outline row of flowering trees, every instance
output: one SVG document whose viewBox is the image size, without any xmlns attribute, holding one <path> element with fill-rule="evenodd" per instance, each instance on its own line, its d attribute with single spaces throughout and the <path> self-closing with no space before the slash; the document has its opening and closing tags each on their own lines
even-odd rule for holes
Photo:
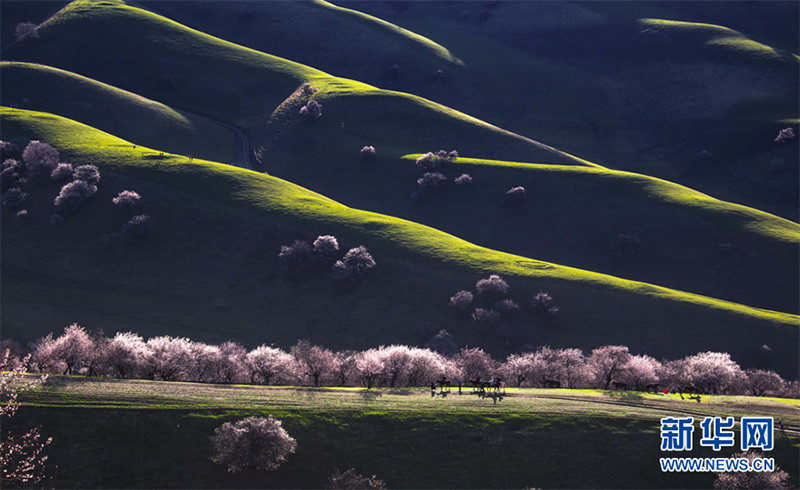
<svg viewBox="0 0 800 490">
<path fill-rule="evenodd" d="M 445 376 L 455 385 L 460 379 L 466 386 L 469 380 L 501 378 L 510 386 L 582 388 L 647 390 L 658 384 L 660 389 L 684 389 L 689 386 L 702 393 L 767 395 L 799 397 L 798 381 L 784 381 L 776 372 L 761 370 L 744 370 L 725 353 L 711 352 L 699 353 L 682 359 L 661 361 L 646 355 L 633 355 L 626 346 L 610 345 L 597 348 L 586 354 L 581 349 L 541 346 L 535 351 L 510 355 L 501 363 L 479 348 L 462 348 L 453 355 L 446 355 L 433 349 L 397 345 L 383 346 L 362 351 L 335 351 L 301 340 L 287 351 L 265 344 L 250 350 L 234 342 L 212 345 L 180 337 L 160 336 L 146 340 L 134 333 L 124 332 L 108 337 L 100 332 L 91 333 L 75 323 L 57 337 L 49 334 L 30 345 L 30 369 L 36 372 L 176 381 L 294 385 L 321 385 L 380 387 L 421 386 Z M 25 354 L 6 339 L 3 343 L 19 358 Z"/>
</svg>

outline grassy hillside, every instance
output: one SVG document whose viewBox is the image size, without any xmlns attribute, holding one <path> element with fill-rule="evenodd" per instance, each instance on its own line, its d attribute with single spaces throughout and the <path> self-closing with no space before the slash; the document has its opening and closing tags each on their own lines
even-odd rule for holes
<svg viewBox="0 0 800 490">
<path fill-rule="evenodd" d="M 217 161 L 231 162 L 234 156 L 234 137 L 228 130 L 204 118 L 176 110 L 165 105 L 73 73 L 41 65 L 26 63 L 2 62 L 0 66 L 0 75 L 3 79 L 1 97 L 5 105 L 33 110 L 42 110 L 76 120 L 121 137 L 136 144 Z"/>
<path fill-rule="evenodd" d="M 147 11 L 118 2 L 80 0 L 70 4 L 42 25 L 40 38 L 14 45 L 4 51 L 4 57 L 22 61 L 33 61 L 65 69 L 136 93 L 171 106 L 210 116 L 241 127 L 251 135 L 263 132 L 271 114 L 302 83 L 308 81 L 329 93 L 344 97 L 355 97 L 357 106 L 360 96 L 383 95 L 395 103 L 387 102 L 371 117 L 381 122 L 372 129 L 374 133 L 390 131 L 392 120 L 410 119 L 414 126 L 427 119 L 435 122 L 437 132 L 458 133 L 462 141 L 471 141 L 476 146 L 497 148 L 500 153 L 487 156 L 583 165 L 587 163 L 534 141 L 513 134 L 453 110 L 414 96 L 391 92 L 386 93 L 366 84 L 332 77 L 316 69 L 218 39 Z M 432 137 L 429 133 L 411 126 L 400 153 L 417 151 Z M 354 109 L 350 116 L 368 117 Z M 346 114 L 330 115 L 334 118 L 345 120 Z M 267 142 L 253 141 L 255 147 Z"/>
<path fill-rule="evenodd" d="M 483 246 L 581 268 L 730 300 L 748 305 L 797 313 L 799 291 L 796 276 L 800 225 L 751 208 L 720 201 L 687 188 L 658 179 L 630 173 L 580 166 L 518 164 L 467 158 L 501 152 L 505 149 L 487 145 L 486 139 L 464 138 L 465 131 L 451 131 L 438 120 L 392 109 L 407 100 L 380 92 L 356 96 L 343 96 L 322 90 L 313 96 L 324 104 L 323 118 L 309 125 L 297 114 L 305 99 L 292 97 L 272 115 L 264 136 L 256 135 L 254 142 L 267 141 L 265 171 L 316 191 L 348 205 L 413 220 L 453 234 Z M 456 148 L 464 158 L 441 169 L 450 180 L 444 188 L 415 200 L 410 197 L 424 171 L 414 165 L 413 158 L 396 159 L 410 132 L 423 150 Z M 637 257 L 616 257 L 610 245 L 621 234 L 635 235 L 643 244 Z M 501 205 L 505 191 L 521 184 L 531 193 L 527 206 L 511 209 Z M 376 146 L 379 159 L 373 163 L 359 162 L 359 150 L 365 143 Z M 475 181 L 469 188 L 457 189 L 452 181 L 462 173 L 471 174 Z M 720 244 L 731 244 L 737 250 L 719 252 Z M 394 116 L 379 122 L 384 111 Z"/>
<path fill-rule="evenodd" d="M 781 417 L 788 428 L 785 437 L 776 432 L 775 449 L 768 455 L 797 482 L 800 414 L 796 400 L 704 396 L 701 405 L 675 396 L 632 394 L 623 397 L 613 392 L 570 390 L 509 389 L 507 396 L 495 401 L 468 394 L 431 398 L 425 391 L 403 390 L 302 389 L 67 378 L 52 377 L 42 389 L 26 395 L 14 425 L 41 424 L 43 433 L 54 437 L 48 464 L 59 465 L 56 486 L 75 488 L 111 487 L 274 488 L 322 488 L 335 469 L 355 467 L 358 472 L 383 478 L 389 488 L 523 488 L 529 486 L 552 488 L 710 488 L 714 474 L 662 473 L 659 467 L 659 419 L 664 416 L 693 415 L 696 421 L 706 415 L 736 416 L 751 415 Z M 224 421 L 234 421 L 247 415 L 278 416 L 299 447 L 284 466 L 273 473 L 244 472 L 232 475 L 207 460 L 212 452 L 208 438 Z M 730 448 L 717 453 L 699 447 L 699 426 L 695 431 L 695 450 L 685 456 L 717 457 L 730 455 Z"/>
<path fill-rule="evenodd" d="M 135 85 L 142 92 L 151 91 L 179 106 L 186 106 L 248 128 L 254 148 L 263 147 L 268 171 L 353 206 L 415 220 L 496 249 L 775 310 L 797 313 L 798 286 L 793 273 L 797 261 L 796 228 L 782 220 L 701 197 L 706 206 L 693 205 L 695 194 L 660 181 L 603 172 L 560 173 L 554 168 L 539 174 L 495 167 L 475 185 L 479 190 L 465 199 L 440 199 L 435 203 L 413 204 L 408 197 L 420 172 L 396 162 L 367 169 L 356 163 L 357 150 L 366 144 L 376 145 L 384 158 L 439 148 L 457 148 L 462 155 L 523 161 L 591 164 L 421 98 L 332 77 L 289 62 L 214 39 L 143 10 L 120 4 L 77 2 L 49 21 L 40 39 L 11 51 L 93 71 L 97 76 Z M 117 48 L 149 67 L 147 73 L 171 70 L 184 58 L 182 49 L 169 39 L 180 38 L 180 45 L 190 42 L 212 57 L 219 52 L 235 62 L 223 65 L 217 58 L 207 60 L 202 69 L 231 71 L 240 75 L 223 87 L 233 99 L 250 90 L 248 85 L 236 85 L 257 75 L 254 66 L 281 79 L 293 75 L 295 82 L 308 79 L 319 90 L 313 97 L 323 103 L 323 118 L 313 125 L 300 124 L 298 111 L 305 98 L 291 96 L 275 109 L 257 114 L 274 101 L 271 94 L 254 92 L 263 102 L 247 106 L 219 106 L 196 98 L 196 91 L 212 91 L 210 87 L 180 84 L 169 89 L 155 90 L 145 82 L 120 75 L 106 45 L 92 43 L 92 32 L 126 38 Z M 322 4 L 272 6 L 260 3 L 253 12 L 285 12 L 290 19 L 311 19 L 343 16 L 359 24 L 366 22 L 391 39 L 401 35 L 406 45 L 442 59 L 450 56 L 429 43 L 374 20 Z M 512 213 L 497 206 L 503 191 L 522 183 L 535 192 L 534 211 Z M 636 235 L 646 245 L 645 255 L 632 260 L 616 258 L 609 251 L 610 243 L 621 233 Z M 42 84 L 28 83 L 25 90 L 43 101 L 34 108 L 61 114 L 65 102 L 47 96 Z M 73 48 L 62 47 L 58 57 L 42 49 L 63 37 L 76 44 Z M 70 114 L 65 114 L 136 141 L 127 132 Z M 737 248 L 732 257 L 719 255 L 717 247 L 728 242 Z M 98 96 L 83 99 L 106 107 L 113 102 Z M 142 24 L 148 27 L 127 33 L 122 27 Z M 202 84 L 216 82 L 197 75 L 195 82 Z M 95 66 L 84 66 L 89 58 L 103 61 Z M 288 15 L 294 9 L 312 9 L 304 14 Z M 587 186 L 577 197 L 573 185 Z M 765 228 L 782 229 L 782 233 L 762 232 Z M 153 147 L 174 150 L 154 140 Z M 156 38 L 161 49 L 153 60 Z M 205 145 L 209 139 L 197 139 L 198 145 Z M 191 62 L 186 70 L 200 70 Z M 715 225 L 709 237 L 709 222 Z M 115 118 L 118 126 L 128 123 Z"/>
<path fill-rule="evenodd" d="M 609 2 L 432 2 L 344 2 L 340 5 L 374 15 L 432 39 L 464 61 L 467 72 L 457 74 L 481 88 L 484 104 L 468 106 L 474 99 L 458 92 L 458 86 L 437 92 L 422 84 L 408 90 L 467 112 L 524 135 L 533 135 L 562 149 L 606 166 L 652 175 L 685 184 L 719 198 L 741 203 L 797 220 L 797 186 L 776 192 L 773 186 L 731 174 L 731 166 L 768 152 L 784 118 L 797 118 L 798 96 L 797 53 L 774 48 L 771 41 L 796 52 L 798 7 L 791 3 L 721 4 L 698 6 L 655 1 L 632 5 Z M 702 162 L 696 157 L 704 149 L 716 157 Z M 787 162 L 790 169 L 798 167 L 797 151 Z M 754 32 L 726 29 L 752 27 Z M 789 172 L 783 179 L 796 183 Z M 292 58 L 304 62 L 302 52 Z M 247 36 L 248 29 L 243 27 L 239 36 Z"/>
<path fill-rule="evenodd" d="M 23 226 L 10 221 L 2 236 L 3 262 L 2 322 L 5 336 L 29 340 L 74 321 L 107 331 L 134 330 L 146 335 L 169 333 L 209 341 L 234 339 L 249 345 L 270 341 L 286 347 L 302 337 L 333 347 L 359 348 L 392 342 L 421 343 L 443 327 L 453 332 L 459 344 L 482 345 L 499 355 L 518 348 L 520 339 L 455 318 L 446 306 L 449 296 L 493 271 L 508 278 L 515 299 L 524 302 L 541 289 L 550 292 L 562 308 L 557 319 L 525 318 L 522 337 L 536 343 L 587 347 L 618 342 L 658 357 L 675 357 L 703 350 L 726 350 L 744 366 L 767 363 L 786 376 L 797 372 L 798 317 L 749 307 L 533 260 L 478 247 L 432 228 L 386 216 L 355 210 L 274 177 L 174 155 L 159 160 L 150 149 L 126 146 L 124 141 L 78 123 L 47 114 L 3 109 L 3 137 L 47 140 L 74 163 L 96 163 L 104 174 L 99 193 L 83 210 L 60 225 L 48 224 L 57 187 L 50 185 L 36 190 L 27 206 L 31 220 Z M 299 236 L 312 238 L 325 233 L 335 234 L 344 248 L 365 244 L 379 262 L 375 274 L 351 290 L 343 290 L 324 275 L 308 281 L 286 281 L 275 256 L 280 246 Z M 157 233 L 142 247 L 124 245 L 117 234 L 124 219 L 113 210 L 109 199 L 125 188 L 142 193 L 146 211 L 157 221 Z M 759 359 L 761 344 L 772 347 L 772 359 Z"/>
</svg>

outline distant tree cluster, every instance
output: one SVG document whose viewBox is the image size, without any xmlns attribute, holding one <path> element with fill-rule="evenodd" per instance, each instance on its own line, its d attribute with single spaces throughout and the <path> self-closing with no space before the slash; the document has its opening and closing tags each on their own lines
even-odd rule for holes
<svg viewBox="0 0 800 490">
<path fill-rule="evenodd" d="M 11 210 L 20 208 L 37 186 L 51 180 L 57 182 L 70 181 L 63 186 L 53 202 L 58 212 L 58 222 L 64 217 L 75 212 L 84 205 L 86 201 L 96 193 L 100 178 L 99 170 L 93 165 L 81 165 L 74 168 L 71 164 L 60 162 L 60 157 L 57 150 L 45 142 L 34 140 L 29 142 L 21 153 L 13 143 L 2 141 L 0 145 L 3 160 L 0 181 L 3 193 L 2 205 Z M 23 216 L 27 217 L 27 210 L 22 210 L 17 213 L 17 217 Z"/>
<path fill-rule="evenodd" d="M 340 252 L 338 240 L 332 235 L 321 235 L 311 244 L 304 240 L 294 240 L 292 244 L 282 246 L 278 256 L 289 276 L 295 277 L 320 271 L 330 267 L 332 277 L 337 280 L 357 281 L 365 277 L 376 265 L 374 258 L 363 245 L 348 250 L 343 257 L 337 260 Z"/>
<path fill-rule="evenodd" d="M 560 311 L 553 298 L 548 293 L 541 291 L 534 296 L 529 302 L 521 304 L 529 308 L 523 309 L 518 302 L 508 297 L 511 287 L 501 276 L 492 273 L 489 277 L 481 279 L 475 284 L 475 293 L 465 290 L 458 291 L 450 299 L 448 304 L 454 311 L 458 317 L 471 319 L 479 327 L 483 330 L 491 330 L 503 337 L 520 342 L 530 339 L 532 334 L 523 326 L 525 319 L 522 313 L 526 311 L 530 314 L 542 317 L 550 317 Z"/>
<path fill-rule="evenodd" d="M 761 369 L 743 370 L 727 353 L 704 352 L 674 360 L 659 360 L 646 355 L 634 355 L 623 345 L 600 346 L 587 354 L 580 349 L 541 346 L 534 350 L 510 355 L 502 362 L 495 361 L 488 353 L 477 347 L 458 349 L 450 334 L 442 330 L 423 348 L 400 345 L 383 346 L 362 351 L 333 351 L 303 339 L 286 351 L 275 346 L 263 345 L 249 351 L 235 342 L 212 345 L 183 338 L 160 336 L 146 340 L 132 332 L 121 332 L 109 338 L 100 332 L 92 333 L 77 325 L 70 325 L 60 336 L 48 335 L 31 344 L 30 369 L 34 372 L 176 381 L 322 386 L 326 385 L 376 387 L 424 386 L 443 375 L 452 380 L 500 377 L 515 386 L 612 389 L 651 391 L 668 389 L 686 393 L 741 394 L 800 398 L 800 382 L 783 380 L 776 372 Z M 15 348 L 8 363 L 15 366 L 28 364 L 21 349 Z"/>
<path fill-rule="evenodd" d="M 59 152 L 47 143 L 35 140 L 29 142 L 23 151 L 19 152 L 13 143 L 0 141 L 0 153 L 3 159 L 0 181 L 3 193 L 2 204 L 5 208 L 15 210 L 21 207 L 37 185 L 50 181 L 61 183 L 66 181 L 53 201 L 57 213 L 51 216 L 50 222 L 56 224 L 63 222 L 65 216 L 73 215 L 86 204 L 98 191 L 101 175 L 97 166 L 89 164 L 74 166 L 68 163 L 60 162 Z M 151 234 L 154 228 L 154 220 L 147 214 L 132 215 L 140 206 L 141 197 L 136 191 L 124 190 L 112 199 L 113 204 L 127 215 L 122 227 L 122 235 L 130 241 L 137 241 Z M 28 211 L 23 209 L 16 212 L 17 221 L 28 221 Z"/>
<path fill-rule="evenodd" d="M 415 165 L 426 170 L 432 170 L 446 164 L 454 162 L 457 157 L 458 159 L 458 152 L 455 150 L 448 151 L 444 150 L 440 150 L 436 152 L 428 152 L 416 159 Z"/>
</svg>

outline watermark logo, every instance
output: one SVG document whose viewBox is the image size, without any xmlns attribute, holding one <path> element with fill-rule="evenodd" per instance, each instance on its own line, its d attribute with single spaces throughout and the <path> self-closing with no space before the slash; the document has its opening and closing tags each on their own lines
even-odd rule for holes
<svg viewBox="0 0 800 490">
<path fill-rule="evenodd" d="M 720 451 L 722 447 L 731 447 L 735 444 L 733 431 L 727 429 L 733 429 L 735 421 L 733 417 L 722 418 L 722 417 L 707 417 L 701 422 L 702 436 L 700 442 L 700 446 L 707 447 L 712 447 L 714 451 Z"/>
<path fill-rule="evenodd" d="M 752 448 L 759 448 L 765 451 L 772 450 L 774 441 L 774 419 L 771 417 L 743 417 L 741 420 L 741 449 L 745 451 Z"/>
<path fill-rule="evenodd" d="M 750 460 L 746 458 L 660 458 L 662 472 L 716 472 L 727 471 L 744 472 L 753 471 L 757 472 L 774 470 L 774 458 L 757 458 Z M 661 451 L 689 451 L 693 450 L 694 417 L 666 417 L 661 419 Z M 743 451 L 751 449 L 772 450 L 774 445 L 774 419 L 770 417 L 742 417 L 740 425 L 740 446 Z M 699 443 L 700 447 L 709 447 L 718 452 L 723 448 L 735 446 L 735 417 L 706 417 L 700 422 L 701 436 Z"/>
<path fill-rule="evenodd" d="M 661 451 L 685 451 L 692 450 L 692 435 L 694 430 L 693 421 L 693 417 L 675 418 L 671 417 L 661 418 L 661 437 L 662 441 L 661 446 Z"/>
</svg>

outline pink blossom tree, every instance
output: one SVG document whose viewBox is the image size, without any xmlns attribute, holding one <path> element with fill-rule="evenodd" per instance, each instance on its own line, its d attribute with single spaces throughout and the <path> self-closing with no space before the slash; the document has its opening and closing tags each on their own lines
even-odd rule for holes
<svg viewBox="0 0 800 490">
<path fill-rule="evenodd" d="M 289 377 L 286 375 L 292 372 L 292 365 L 295 361 L 293 356 L 286 352 L 280 349 L 265 345 L 261 345 L 247 354 L 246 359 L 246 364 L 250 374 L 251 382 L 258 380 L 262 383 L 268 385 L 278 379 L 286 380 Z"/>
<path fill-rule="evenodd" d="M 374 386 L 381 375 L 384 371 L 383 358 L 377 349 L 370 349 L 360 353 L 357 358 L 356 363 L 356 372 L 363 386 L 370 390 Z"/>
<path fill-rule="evenodd" d="M 37 340 L 31 345 L 31 350 L 32 356 L 31 361 L 37 372 L 42 373 L 55 372 L 58 368 L 58 360 L 55 355 L 55 340 L 52 333 L 51 333 Z"/>
<path fill-rule="evenodd" d="M 246 376 L 246 362 L 247 350 L 239 344 L 231 341 L 225 341 L 219 347 L 219 355 L 216 359 L 214 367 L 215 376 L 218 381 L 225 383 L 234 383 L 244 380 Z"/>
<path fill-rule="evenodd" d="M 652 357 L 644 355 L 636 355 L 630 357 L 629 361 L 625 364 L 624 372 L 620 375 L 621 380 L 629 387 L 635 388 L 638 391 L 643 391 L 649 384 L 660 383 L 659 373 L 661 370 L 661 363 Z"/>
<path fill-rule="evenodd" d="M 356 373 L 356 369 L 358 356 L 358 352 L 348 350 L 335 353 L 335 366 L 333 371 L 333 375 L 336 383 L 339 386 L 347 386 L 352 376 Z"/>
<path fill-rule="evenodd" d="M 212 382 L 216 380 L 216 369 L 220 361 L 221 354 L 219 346 L 206 344 L 207 343 L 191 341 L 188 347 L 189 355 L 191 359 L 185 370 L 185 378 L 191 381 L 202 382 Z"/>
<path fill-rule="evenodd" d="M 705 352 L 684 358 L 682 377 L 695 385 L 701 392 L 717 394 L 727 392 L 730 388 L 734 388 L 737 383 L 742 383 L 745 377 L 739 365 L 733 361 L 728 353 L 712 352 Z"/>
<path fill-rule="evenodd" d="M 574 389 L 588 384 L 590 380 L 591 376 L 588 366 L 587 360 L 582 350 L 575 348 L 567 348 L 563 349 L 557 349 L 555 353 L 555 361 L 558 367 L 559 379 L 564 382 L 566 388 Z"/>
<path fill-rule="evenodd" d="M 770 394 L 779 394 L 783 389 L 784 385 L 784 381 L 778 374 L 773 371 L 757 369 L 754 369 L 745 371 L 746 379 L 746 385 L 748 392 L 754 396 L 764 396 Z"/>
<path fill-rule="evenodd" d="M 186 371 L 192 360 L 191 341 L 185 338 L 175 338 L 168 336 L 161 336 L 149 339 L 146 344 L 147 348 L 147 354 L 144 369 L 150 379 L 169 381 L 184 379 Z"/>
<path fill-rule="evenodd" d="M 456 366 L 464 378 L 469 379 L 473 379 L 480 377 L 487 380 L 497 369 L 498 365 L 486 352 L 479 348 L 462 348 L 458 355 L 456 356 L 455 361 Z"/>
<path fill-rule="evenodd" d="M 312 344 L 307 340 L 300 340 L 296 345 L 291 348 L 291 354 L 295 359 L 301 374 L 313 380 L 313 386 L 318 387 L 328 374 L 332 373 L 335 362 L 335 357 L 332 351 Z"/>
<path fill-rule="evenodd" d="M 143 339 L 138 335 L 131 332 L 118 333 L 110 340 L 106 348 L 106 357 L 109 368 L 113 376 L 121 378 L 127 378 L 134 377 L 139 373 L 147 354 L 147 347 Z"/>
<path fill-rule="evenodd" d="M 73 324 L 65 328 L 64 333 L 55 340 L 53 355 L 64 366 L 64 370 L 62 374 L 78 374 L 79 370 L 87 365 L 94 351 L 94 341 L 86 331 L 82 327 L 77 324 Z"/>
<path fill-rule="evenodd" d="M 282 422 L 270 416 L 266 417 L 248 417 L 234 423 L 227 422 L 217 429 L 211 438 L 213 450 L 212 461 L 218 464 L 224 464 L 229 472 L 234 473 L 251 468 L 261 470 L 275 470 L 287 460 L 288 456 L 296 451 L 297 443 L 282 426 Z"/>
<path fill-rule="evenodd" d="M 34 178 L 41 179 L 42 177 L 49 176 L 53 170 L 57 167 L 60 162 L 59 154 L 57 150 L 48 144 L 37 140 L 32 140 L 23 151 L 22 157 L 26 170 L 28 178 Z"/>
<path fill-rule="evenodd" d="M 0 487 L 6 488 L 20 486 L 27 486 L 40 482 L 45 476 L 45 463 L 48 457 L 42 454 L 45 448 L 52 442 L 52 438 L 43 438 L 38 427 L 30 430 L 18 436 L 14 436 L 11 432 L 4 430 L 0 444 Z M 15 367 L 11 367 L 8 362 L 10 352 L 6 350 L 0 360 L 0 420 L 6 420 L 14 416 L 19 407 L 18 398 L 20 393 L 33 389 L 40 385 L 46 380 L 46 376 L 36 377 L 25 376 L 25 369 L 31 357 L 27 356 Z"/>
<path fill-rule="evenodd" d="M 593 350 L 589 359 L 589 363 L 596 379 L 597 385 L 603 387 L 603 389 L 608 389 L 611 383 L 623 374 L 626 365 L 630 359 L 631 355 L 627 346 L 615 345 L 607 345 Z"/>
<path fill-rule="evenodd" d="M 531 353 L 513 354 L 508 356 L 501 370 L 504 377 L 513 380 L 517 387 L 521 387 L 524 382 L 533 376 L 534 368 L 534 355 Z"/>
</svg>

